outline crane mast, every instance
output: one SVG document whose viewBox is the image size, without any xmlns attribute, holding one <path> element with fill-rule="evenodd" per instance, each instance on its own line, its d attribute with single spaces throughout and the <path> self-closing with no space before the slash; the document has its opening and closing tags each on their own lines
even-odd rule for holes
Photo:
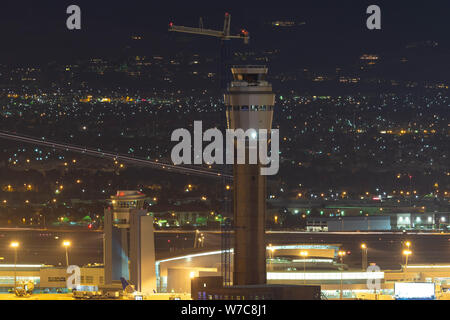
<svg viewBox="0 0 450 320">
<path fill-rule="evenodd" d="M 245 45 L 249 43 L 249 32 L 243 28 L 238 35 L 230 35 L 231 23 L 231 16 L 229 13 L 225 13 L 224 22 L 222 31 L 203 28 L 203 20 L 201 19 L 199 23 L 199 28 L 180 26 L 174 25 L 171 21 L 169 24 L 169 31 L 216 37 L 221 40 L 221 50 L 220 65 L 221 65 L 219 74 L 220 82 L 220 87 L 223 93 L 225 93 L 229 82 L 229 70 L 231 57 L 230 40 L 233 39 L 242 39 Z M 231 209 L 226 195 L 225 188 L 231 180 L 226 168 L 225 166 L 222 176 L 222 189 L 224 200 L 223 216 L 226 217 L 221 225 L 222 234 L 221 239 L 222 254 L 221 255 L 221 268 L 223 280 L 223 285 L 227 286 L 231 285 L 231 255 L 232 241 L 231 237 L 233 229 L 231 220 L 227 217 Z"/>
</svg>

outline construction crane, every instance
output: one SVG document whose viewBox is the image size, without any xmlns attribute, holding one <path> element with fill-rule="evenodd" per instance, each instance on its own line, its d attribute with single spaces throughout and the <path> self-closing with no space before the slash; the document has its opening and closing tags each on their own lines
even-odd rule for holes
<svg viewBox="0 0 450 320">
<path fill-rule="evenodd" d="M 219 76 L 220 88 L 223 94 L 224 93 L 230 80 L 231 80 L 229 66 L 232 54 L 230 47 L 230 39 L 242 39 L 246 45 L 249 41 L 249 32 L 243 28 L 238 35 L 230 35 L 231 17 L 230 13 L 225 13 L 223 30 L 219 30 L 205 29 L 203 26 L 203 20 L 201 17 L 199 23 L 199 28 L 181 26 L 177 26 L 170 22 L 169 25 L 169 31 L 216 37 L 221 40 L 221 46 L 220 69 Z M 223 284 L 226 286 L 231 284 L 231 234 L 233 230 L 230 218 L 226 217 L 230 214 L 231 209 L 226 194 L 226 187 L 232 179 L 232 175 L 228 174 L 226 166 L 224 166 L 222 177 L 222 184 L 221 188 L 224 198 L 224 207 L 223 209 L 225 218 L 221 226 L 221 233 L 222 231 L 221 242 L 222 251 L 221 260 L 221 265 L 223 280 Z"/>
<path fill-rule="evenodd" d="M 207 29 L 203 28 L 203 20 L 199 24 L 199 28 L 180 26 L 174 25 L 172 21 L 169 24 L 169 31 L 196 34 L 200 35 L 211 36 L 219 38 L 222 40 L 239 39 L 243 39 L 244 43 L 248 45 L 249 37 L 249 32 L 243 28 L 238 35 L 230 35 L 231 16 L 229 13 L 225 13 L 224 24 L 222 31 L 218 30 Z"/>
<path fill-rule="evenodd" d="M 240 33 L 236 35 L 230 35 L 231 15 L 227 12 L 224 17 L 224 21 L 223 30 L 217 30 L 207 29 L 203 28 L 203 19 L 201 18 L 199 22 L 199 28 L 180 26 L 174 25 L 172 21 L 169 24 L 169 31 L 176 32 L 185 33 L 208 36 L 215 37 L 221 40 L 220 75 L 220 90 L 225 91 L 230 79 L 226 76 L 229 75 L 229 64 L 231 53 L 229 40 L 234 39 L 243 39 L 244 44 L 248 44 L 249 40 L 249 32 L 245 29 L 241 29 Z"/>
</svg>

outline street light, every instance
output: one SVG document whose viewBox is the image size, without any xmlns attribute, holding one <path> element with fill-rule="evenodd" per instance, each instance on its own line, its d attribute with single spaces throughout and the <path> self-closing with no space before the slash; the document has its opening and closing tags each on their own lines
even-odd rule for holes
<svg viewBox="0 0 450 320">
<path fill-rule="evenodd" d="M 271 269 L 272 265 L 272 261 L 273 259 L 275 248 L 271 246 L 273 245 L 271 244 L 270 243 L 268 247 L 269 253 L 269 269 Z"/>
<path fill-rule="evenodd" d="M 19 246 L 19 242 L 14 241 L 10 243 L 10 247 L 14 249 L 14 291 L 16 290 L 17 284 L 17 266 L 16 268 L 17 262 L 17 249 Z"/>
<path fill-rule="evenodd" d="M 368 255 L 367 253 L 368 249 L 366 244 L 364 243 L 361 244 L 362 254 L 362 270 L 365 271 L 367 270 L 368 262 Z"/>
<path fill-rule="evenodd" d="M 413 253 L 410 251 L 411 243 L 410 241 L 405 241 L 404 244 L 406 247 L 405 251 L 404 249 L 403 252 L 403 256 L 404 254 L 406 258 L 405 267 L 406 269 L 408 261 L 408 256 Z"/>
<path fill-rule="evenodd" d="M 65 247 L 66 259 L 66 264 L 67 268 L 69 266 L 68 251 L 68 247 L 72 246 L 71 245 L 71 242 L 66 240 L 67 241 L 63 241 L 63 246 Z"/>
<path fill-rule="evenodd" d="M 343 275 L 342 268 L 344 267 L 342 266 L 341 267 L 341 271 L 340 288 L 340 300 L 344 299 L 343 298 L 343 284 L 342 273 Z M 344 251 L 338 251 L 338 255 L 340 258 L 340 259 L 341 264 L 343 265 L 343 258 L 346 254 L 346 252 Z"/>
<path fill-rule="evenodd" d="M 405 266 L 405 270 L 406 270 L 408 262 L 408 256 L 412 254 L 412 251 L 410 250 L 403 250 L 403 255 L 405 255 L 406 259 Z"/>
<path fill-rule="evenodd" d="M 412 253 L 412 251 L 408 249 L 404 249 L 406 250 L 403 250 L 403 255 L 404 255 L 406 259 L 404 273 L 405 271 L 405 276 L 406 278 L 407 267 L 409 254 L 410 256 Z"/>
<path fill-rule="evenodd" d="M 304 285 L 306 282 L 306 258 L 308 255 L 308 251 L 301 250 L 300 254 L 303 258 L 304 264 Z"/>
</svg>

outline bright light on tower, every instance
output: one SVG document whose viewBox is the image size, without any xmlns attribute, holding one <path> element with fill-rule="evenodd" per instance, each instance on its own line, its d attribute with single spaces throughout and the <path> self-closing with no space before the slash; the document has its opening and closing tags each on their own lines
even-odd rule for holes
<svg viewBox="0 0 450 320">
<path fill-rule="evenodd" d="M 19 242 L 11 242 L 10 245 L 10 247 L 15 248 L 19 247 Z"/>
</svg>

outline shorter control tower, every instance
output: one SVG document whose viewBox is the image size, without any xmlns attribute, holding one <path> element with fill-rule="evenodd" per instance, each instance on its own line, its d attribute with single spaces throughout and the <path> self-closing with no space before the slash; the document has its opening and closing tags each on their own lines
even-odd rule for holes
<svg viewBox="0 0 450 320">
<path fill-rule="evenodd" d="M 147 211 L 143 209 L 146 196 L 138 191 L 117 191 L 116 195 L 110 197 L 111 206 L 104 210 L 104 257 L 105 285 L 111 285 L 115 283 L 119 283 L 121 277 L 130 280 L 137 290 L 149 294 L 156 290 L 155 257 L 154 235 L 153 224 L 153 217 L 147 214 Z"/>
</svg>

